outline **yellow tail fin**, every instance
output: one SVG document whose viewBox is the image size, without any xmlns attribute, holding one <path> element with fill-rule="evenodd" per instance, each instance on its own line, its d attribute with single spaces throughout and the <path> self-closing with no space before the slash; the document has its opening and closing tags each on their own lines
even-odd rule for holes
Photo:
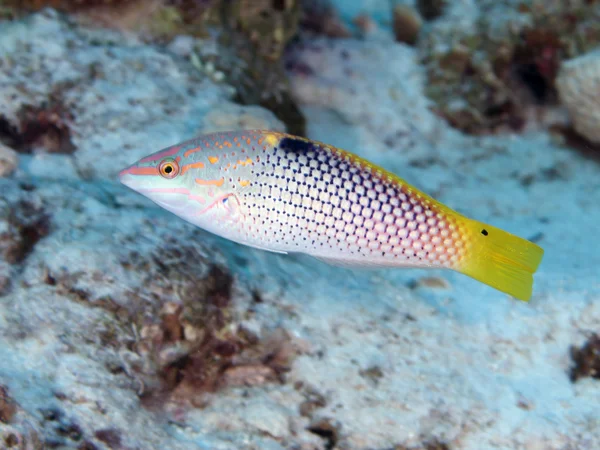
<svg viewBox="0 0 600 450">
<path fill-rule="evenodd" d="M 473 240 L 469 258 L 459 271 L 498 290 L 524 301 L 528 301 L 531 297 L 533 284 L 533 275 L 537 269 L 542 259 L 544 250 L 536 244 L 495 227 L 471 220 L 473 227 Z"/>
</svg>

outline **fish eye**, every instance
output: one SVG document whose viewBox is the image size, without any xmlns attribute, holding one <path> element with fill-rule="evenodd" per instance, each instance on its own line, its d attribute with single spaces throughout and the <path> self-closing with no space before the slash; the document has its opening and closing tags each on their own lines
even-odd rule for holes
<svg viewBox="0 0 600 450">
<path fill-rule="evenodd" d="M 170 179 L 178 175 L 179 171 L 179 166 L 176 160 L 170 159 L 164 159 L 159 165 L 159 172 L 162 177 Z"/>
</svg>

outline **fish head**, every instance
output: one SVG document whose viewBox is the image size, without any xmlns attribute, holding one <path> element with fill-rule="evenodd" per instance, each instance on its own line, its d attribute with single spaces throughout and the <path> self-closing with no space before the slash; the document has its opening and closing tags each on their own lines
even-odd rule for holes
<svg viewBox="0 0 600 450">
<path fill-rule="evenodd" d="M 237 203 L 229 200 L 236 195 L 231 179 L 222 175 L 217 167 L 212 166 L 208 161 L 204 161 L 205 156 L 199 152 L 191 152 L 188 145 L 178 145 L 161 150 L 139 160 L 119 173 L 119 180 L 123 184 L 148 198 L 158 205 L 186 220 L 211 231 L 218 229 L 220 220 L 231 214 Z"/>
</svg>

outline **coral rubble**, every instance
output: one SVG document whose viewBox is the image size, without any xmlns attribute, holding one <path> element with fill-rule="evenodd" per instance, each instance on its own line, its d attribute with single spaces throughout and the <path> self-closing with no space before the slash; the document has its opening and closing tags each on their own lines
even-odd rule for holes
<svg viewBox="0 0 600 450">
<path fill-rule="evenodd" d="M 422 20 L 417 11 L 404 5 L 396 5 L 393 10 L 393 25 L 395 37 L 397 41 L 406 43 L 412 45 L 416 44 L 422 25 Z"/>
<path fill-rule="evenodd" d="M 12 149 L 5 145 L 0 142 L 0 177 L 8 176 L 14 171 L 18 163 L 18 156 L 16 152 Z"/>
<path fill-rule="evenodd" d="M 147 39 L 163 42 L 182 34 L 210 39 L 218 34 L 219 50 L 214 55 L 218 61 L 209 61 L 221 69 L 227 83 L 235 87 L 236 101 L 246 105 L 260 105 L 270 110 L 285 123 L 290 131 L 300 135 L 305 135 L 305 120 L 289 91 L 281 60 L 285 48 L 297 32 L 301 15 L 300 0 L 287 0 L 276 2 L 269 0 L 243 0 L 232 2 L 228 0 L 182 1 L 152 0 L 151 2 L 135 0 L 120 2 L 105 0 L 76 1 L 68 0 L 33 0 L 24 3 L 7 1 L 6 5 L 19 10 L 31 11 L 50 6 L 71 13 L 76 13 L 87 23 L 134 31 Z"/>
<path fill-rule="evenodd" d="M 572 381 L 576 381 L 581 378 L 588 377 L 600 379 L 600 336 L 594 333 L 581 348 L 571 347 L 571 355 L 574 365 L 571 370 L 570 376 Z"/>
<path fill-rule="evenodd" d="M 596 50 L 563 63 L 556 82 L 557 89 L 561 100 L 568 110 L 573 121 L 575 130 L 592 142 L 600 145 L 600 102 L 597 95 L 600 90 L 600 51 Z"/>
<path fill-rule="evenodd" d="M 410 148 L 411 142 L 435 135 L 439 122 L 429 108 L 430 104 L 421 94 L 424 81 L 421 71 L 414 68 L 415 55 L 408 47 L 391 41 L 368 41 L 356 39 L 338 39 L 331 41 L 321 38 L 305 40 L 292 47 L 285 59 L 293 94 L 305 105 L 325 107 L 333 111 L 347 123 L 354 125 L 360 124 L 389 148 L 405 144 L 405 148 Z"/>
<path fill-rule="evenodd" d="M 556 92 L 555 81 L 561 61 L 583 54 L 600 43 L 600 30 L 597 26 L 600 15 L 600 3 L 584 1 L 562 2 L 533 1 L 516 3 L 507 1 L 474 3 L 469 14 L 460 15 L 452 10 L 460 8 L 458 4 L 448 4 L 444 15 L 426 27 L 419 42 L 421 58 L 428 72 L 427 94 L 436 103 L 438 113 L 459 129 L 471 133 L 482 133 L 502 129 L 521 130 L 527 119 L 528 108 L 541 104 L 556 104 Z"/>
</svg>

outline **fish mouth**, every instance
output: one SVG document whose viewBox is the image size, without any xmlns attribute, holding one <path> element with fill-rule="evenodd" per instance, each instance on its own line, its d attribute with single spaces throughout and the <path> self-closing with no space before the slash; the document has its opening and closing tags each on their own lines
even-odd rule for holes
<svg viewBox="0 0 600 450">
<path fill-rule="evenodd" d="M 139 167 L 135 165 L 126 168 L 120 171 L 118 175 L 120 182 L 126 185 L 135 189 L 132 185 L 134 179 L 141 179 L 137 177 L 150 176 L 148 177 L 156 176 L 160 175 L 158 168 L 153 166 L 145 167 Z"/>
<path fill-rule="evenodd" d="M 134 189 L 134 182 L 135 176 L 130 173 L 130 169 L 126 168 L 119 172 L 118 176 L 119 182 L 130 188 Z"/>
<path fill-rule="evenodd" d="M 122 170 L 118 173 L 118 178 L 121 183 L 130 188 L 137 191 L 145 184 L 143 180 L 147 180 L 155 176 L 159 175 L 158 169 L 151 167 L 138 167 L 134 165 L 126 168 Z"/>
</svg>

